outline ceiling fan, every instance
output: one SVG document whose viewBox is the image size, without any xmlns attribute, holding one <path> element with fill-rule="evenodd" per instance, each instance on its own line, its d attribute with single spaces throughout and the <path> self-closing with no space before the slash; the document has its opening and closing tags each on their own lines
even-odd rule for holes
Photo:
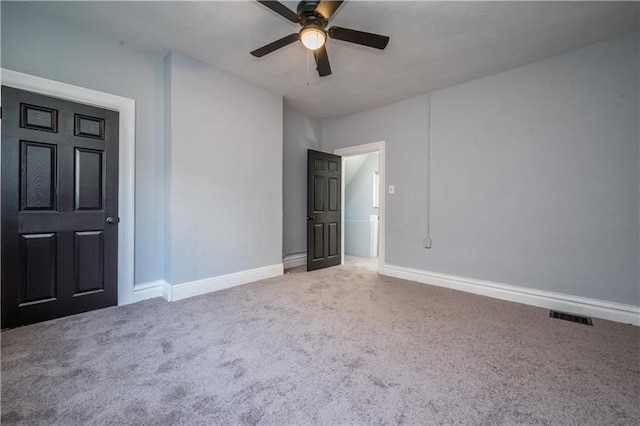
<svg viewBox="0 0 640 426">
<path fill-rule="evenodd" d="M 278 1 L 264 1 L 258 0 L 258 2 L 292 22 L 302 26 L 299 32 L 288 35 L 251 52 L 253 56 L 260 57 L 293 43 L 299 41 L 314 54 L 318 72 L 321 77 L 331 75 L 331 69 L 325 45 L 328 36 L 334 39 L 350 42 L 382 50 L 386 47 L 389 41 L 389 37 L 351 29 L 334 26 L 325 31 L 329 20 L 344 1 L 310 0 L 300 1 L 297 7 L 297 13 Z"/>
</svg>

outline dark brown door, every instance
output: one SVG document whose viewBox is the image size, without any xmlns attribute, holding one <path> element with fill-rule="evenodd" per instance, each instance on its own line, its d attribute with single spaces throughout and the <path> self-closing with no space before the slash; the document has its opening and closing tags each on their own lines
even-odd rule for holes
<svg viewBox="0 0 640 426">
<path fill-rule="evenodd" d="M 2 86 L 2 328 L 32 323 L 117 304 L 118 118 L 118 113 Z"/>
<path fill-rule="evenodd" d="M 307 227 L 307 270 L 309 271 L 341 264 L 341 156 L 309 150 L 308 155 Z"/>
</svg>

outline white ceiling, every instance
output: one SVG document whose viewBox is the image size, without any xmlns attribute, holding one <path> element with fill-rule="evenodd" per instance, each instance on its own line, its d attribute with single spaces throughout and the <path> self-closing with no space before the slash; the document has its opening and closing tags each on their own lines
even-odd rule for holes
<svg viewBox="0 0 640 426">
<path fill-rule="evenodd" d="M 547 57 L 638 30 L 640 19 L 638 2 L 508 2 L 347 1 L 338 10 L 329 24 L 387 35 L 392 39 L 384 52 L 336 40 L 329 40 L 327 47 L 333 74 L 322 78 L 318 77 L 313 58 L 298 42 L 261 58 L 254 58 L 249 52 L 280 37 L 297 31 L 299 27 L 254 1 L 163 2 L 27 2 L 21 5 L 56 17 L 69 25 L 81 26 L 140 48 L 161 52 L 176 50 L 283 95 L 287 105 L 317 117 L 336 116 L 372 108 L 527 64 Z M 286 5 L 295 10 L 297 2 L 285 1 Z"/>
</svg>

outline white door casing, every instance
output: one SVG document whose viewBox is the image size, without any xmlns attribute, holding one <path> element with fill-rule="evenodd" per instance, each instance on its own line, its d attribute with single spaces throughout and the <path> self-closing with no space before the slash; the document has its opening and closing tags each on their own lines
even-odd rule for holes
<svg viewBox="0 0 640 426">
<path fill-rule="evenodd" d="M 335 149 L 334 154 L 344 157 L 379 152 L 379 208 L 378 213 L 379 221 L 378 244 L 378 273 L 382 273 L 385 263 L 385 222 L 386 218 L 385 209 L 386 198 L 385 189 L 385 141 L 380 141 L 371 143 Z M 345 212 L 345 179 L 344 174 L 345 170 L 343 157 L 342 178 L 342 214 L 341 223 L 342 221 L 341 238 L 342 264 L 344 264 L 344 228 L 345 220 L 344 216 Z"/>
<path fill-rule="evenodd" d="M 135 195 L 135 100 L 102 92 L 6 69 L 0 68 L 0 81 L 2 85 L 101 108 L 119 112 L 119 169 L 118 214 L 121 220 L 118 231 L 118 305 L 122 305 L 135 302 L 134 289 L 134 269 Z"/>
</svg>

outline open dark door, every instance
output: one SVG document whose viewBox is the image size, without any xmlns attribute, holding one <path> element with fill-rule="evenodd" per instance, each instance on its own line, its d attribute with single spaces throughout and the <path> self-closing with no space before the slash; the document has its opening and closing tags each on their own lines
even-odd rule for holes
<svg viewBox="0 0 640 426">
<path fill-rule="evenodd" d="M 2 86 L 2 328 L 33 323 L 117 304 L 118 166 L 118 113 Z"/>
<path fill-rule="evenodd" d="M 307 226 L 307 267 L 308 271 L 339 265 L 341 261 L 341 171 L 342 160 L 340 156 L 309 150 L 308 155 Z"/>
</svg>

